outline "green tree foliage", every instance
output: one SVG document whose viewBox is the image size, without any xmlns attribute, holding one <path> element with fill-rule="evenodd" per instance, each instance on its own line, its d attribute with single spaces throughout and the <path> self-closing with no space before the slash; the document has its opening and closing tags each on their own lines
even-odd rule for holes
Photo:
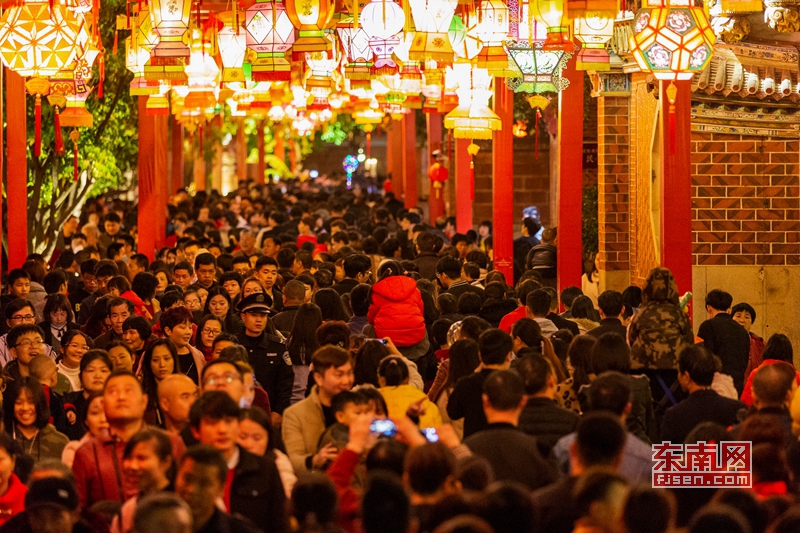
<svg viewBox="0 0 800 533">
<path fill-rule="evenodd" d="M 33 157 L 34 121 L 34 98 L 28 97 L 27 101 L 28 175 L 28 204 L 29 250 L 49 256 L 53 251 L 57 234 L 68 217 L 82 206 L 86 199 L 110 191 L 130 188 L 138 155 L 138 102 L 128 91 L 133 75 L 126 67 L 122 34 L 118 54 L 112 53 L 117 15 L 125 15 L 125 0 L 105 0 L 100 11 L 100 32 L 103 44 L 106 48 L 104 94 L 102 100 L 96 96 L 99 76 L 99 60 L 95 63 L 93 77 L 90 83 L 95 89 L 87 100 L 86 107 L 95 119 L 92 128 L 79 128 L 79 178 L 76 183 L 73 178 L 73 144 L 69 137 L 70 129 L 63 128 L 65 151 L 61 157 L 55 153 L 53 110 L 43 98 L 42 108 L 42 152 L 39 158 Z"/>
</svg>

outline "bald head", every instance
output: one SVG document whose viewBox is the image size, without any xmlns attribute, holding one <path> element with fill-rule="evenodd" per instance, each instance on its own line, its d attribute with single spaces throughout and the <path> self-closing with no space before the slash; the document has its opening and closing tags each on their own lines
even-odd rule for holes
<svg viewBox="0 0 800 533">
<path fill-rule="evenodd" d="M 168 429 L 179 431 L 188 425 L 190 408 L 198 396 L 198 388 L 192 380 L 183 374 L 173 374 L 164 378 L 158 385 L 158 401 Z"/>
<path fill-rule="evenodd" d="M 795 381 L 795 372 L 793 367 L 787 363 L 780 362 L 768 365 L 761 367 L 754 375 L 752 385 L 752 391 L 754 399 L 754 405 L 759 409 L 766 407 L 780 407 L 788 404 L 791 399 L 791 395 Z"/>
</svg>

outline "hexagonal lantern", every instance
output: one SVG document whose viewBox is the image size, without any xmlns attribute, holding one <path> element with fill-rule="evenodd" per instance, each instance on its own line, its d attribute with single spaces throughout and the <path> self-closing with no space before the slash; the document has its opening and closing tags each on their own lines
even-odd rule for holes
<svg viewBox="0 0 800 533">
<path fill-rule="evenodd" d="M 247 31 L 247 46 L 258 55 L 252 63 L 252 69 L 251 74 L 253 81 L 274 81 L 283 80 L 288 81 L 291 77 L 291 64 L 287 56 L 295 40 L 295 29 L 288 15 L 282 2 L 266 2 L 255 4 L 247 9 L 245 27 Z"/>
<path fill-rule="evenodd" d="M 640 69 L 652 73 L 659 80 L 688 80 L 706 67 L 713 55 L 713 47 L 716 37 L 702 8 L 694 6 L 690 0 L 648 0 L 647 6 L 643 7 L 637 15 L 634 24 L 635 33 L 629 40 L 631 50 Z"/>
</svg>

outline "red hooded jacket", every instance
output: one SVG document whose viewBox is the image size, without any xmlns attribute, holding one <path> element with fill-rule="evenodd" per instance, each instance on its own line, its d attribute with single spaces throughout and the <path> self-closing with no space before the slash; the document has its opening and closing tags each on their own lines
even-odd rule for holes
<svg viewBox="0 0 800 533">
<path fill-rule="evenodd" d="M 420 292 L 417 287 L 414 279 L 403 276 L 390 276 L 376 283 L 372 288 L 371 303 L 367 316 L 369 323 L 373 325 L 378 338 L 390 337 L 395 346 L 402 347 L 411 346 L 423 340 L 425 336 L 424 308 Z"/>
</svg>

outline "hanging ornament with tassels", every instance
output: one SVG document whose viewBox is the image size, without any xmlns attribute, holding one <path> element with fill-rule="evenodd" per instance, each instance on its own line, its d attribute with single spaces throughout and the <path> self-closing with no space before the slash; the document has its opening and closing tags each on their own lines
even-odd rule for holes
<svg viewBox="0 0 800 533">
<path fill-rule="evenodd" d="M 79 131 L 75 128 L 70 132 L 69 137 L 73 144 L 73 178 L 75 183 L 78 183 L 79 179 L 79 170 L 78 147 L 78 143 L 80 136 Z"/>
<path fill-rule="evenodd" d="M 547 98 L 540 94 L 535 94 L 528 97 L 527 100 L 531 108 L 535 110 L 536 119 L 535 122 L 535 158 L 538 159 L 539 153 L 539 133 L 540 123 L 542 116 L 541 112 L 548 106 L 550 102 Z"/>
<path fill-rule="evenodd" d="M 470 196 L 470 200 L 474 202 L 475 196 L 475 188 L 474 184 L 475 182 L 474 175 L 475 177 L 474 164 L 474 158 L 478 153 L 480 149 L 478 145 L 473 142 L 466 148 L 470 156 L 470 180 L 469 184 Z"/>
<path fill-rule="evenodd" d="M 63 95 L 57 94 L 52 94 L 48 96 L 48 103 L 54 108 L 54 134 L 55 152 L 59 155 L 63 155 L 65 150 L 60 118 L 60 110 L 66 106 L 67 100 Z"/>
</svg>

